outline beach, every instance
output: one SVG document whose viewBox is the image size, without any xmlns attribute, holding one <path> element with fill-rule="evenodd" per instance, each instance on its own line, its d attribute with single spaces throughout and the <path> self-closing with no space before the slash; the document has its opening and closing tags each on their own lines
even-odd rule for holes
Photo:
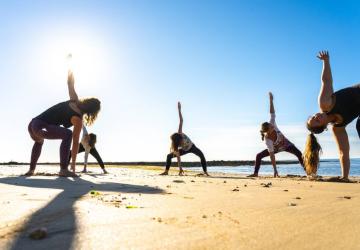
<svg viewBox="0 0 360 250">
<path fill-rule="evenodd" d="M 27 178 L 19 175 L 26 172 L 27 166 L 19 167 L 1 166 L 0 185 L 1 190 L 0 199 L 1 208 L 0 227 L 0 249 L 360 249 L 360 215 L 360 188 L 359 179 L 353 179 L 355 183 L 339 183 L 323 181 L 309 181 L 305 178 L 295 177 L 269 178 L 271 177 L 249 178 L 234 174 L 211 173 L 211 177 L 197 176 L 195 172 L 188 171 L 186 176 L 178 176 L 176 167 L 168 176 L 158 176 L 164 168 L 135 166 L 108 167 L 109 174 L 103 175 L 98 167 L 89 167 L 90 173 L 82 175 L 78 178 L 61 178 L 56 175 L 59 169 L 55 166 L 38 166 L 37 175 Z M 45 238 L 38 240 L 30 239 L 29 234 L 37 228 L 45 228 L 47 233 Z"/>
</svg>

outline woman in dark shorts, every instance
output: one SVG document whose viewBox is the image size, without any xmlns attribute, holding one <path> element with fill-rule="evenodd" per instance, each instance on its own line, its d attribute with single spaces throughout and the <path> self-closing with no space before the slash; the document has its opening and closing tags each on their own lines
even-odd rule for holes
<svg viewBox="0 0 360 250">
<path fill-rule="evenodd" d="M 300 164 L 303 166 L 303 161 L 301 151 L 298 150 L 296 146 L 287 139 L 278 128 L 275 119 L 275 111 L 273 103 L 273 96 L 271 92 L 269 93 L 270 107 L 270 122 L 264 122 L 261 126 L 260 132 L 263 140 L 268 148 L 257 154 L 255 162 L 254 174 L 247 176 L 250 177 L 257 177 L 260 167 L 262 158 L 270 156 L 271 162 L 273 166 L 274 172 L 274 177 L 279 177 L 276 165 L 275 154 L 281 152 L 286 152 L 290 153 L 294 155 L 298 158 Z"/>
<path fill-rule="evenodd" d="M 304 154 L 305 166 L 308 174 L 316 174 L 317 169 L 319 162 L 319 152 L 321 149 L 314 134 L 322 133 L 330 122 L 333 126 L 332 127 L 333 134 L 338 147 L 340 164 L 341 164 L 342 176 L 339 180 L 348 181 L 350 166 L 350 160 L 349 153 L 350 149 L 348 136 L 346 130 L 346 126 L 354 120 L 357 119 L 356 128 L 360 138 L 360 121 L 359 117 L 360 113 L 360 84 L 333 92 L 333 83 L 330 64 L 329 54 L 327 51 L 323 51 L 318 54 L 318 58 L 323 61 L 322 84 L 318 99 L 319 107 L 321 112 L 315 114 L 308 119 L 307 124 L 307 128 L 311 133 L 308 138 L 308 142 L 306 146 Z"/>
<path fill-rule="evenodd" d="M 30 168 L 26 175 L 33 175 L 45 139 L 61 139 L 62 141 L 60 147 L 60 165 L 61 169 L 59 175 L 64 177 L 77 176 L 75 173 L 76 158 L 79 147 L 79 138 L 81 130 L 83 126 L 83 120 L 87 125 L 91 125 L 96 120 L 100 107 L 100 101 L 95 98 L 79 99 L 74 87 L 74 79 L 73 72 L 69 70 L 67 82 L 70 100 L 56 104 L 35 118 L 29 123 L 28 130 L 31 137 L 35 142 L 32 149 L 31 157 Z M 71 165 L 72 172 L 68 170 L 68 168 L 71 142 L 72 140 L 72 147 L 71 156 L 72 160 Z M 68 128 L 73 127 L 73 132 Z"/>
<path fill-rule="evenodd" d="M 207 172 L 207 164 L 204 155 L 200 149 L 196 147 L 194 143 L 182 132 L 183 119 L 181 111 L 181 104 L 182 103 L 178 102 L 178 110 L 180 122 L 179 125 L 178 132 L 171 135 L 171 142 L 172 140 L 171 148 L 171 152 L 167 155 L 166 166 L 166 170 L 160 175 L 167 175 L 171 165 L 172 158 L 177 157 L 178 164 L 179 170 L 179 175 L 183 175 L 184 172 L 181 166 L 181 156 L 190 153 L 192 153 L 196 155 L 200 158 L 202 167 L 205 175 L 210 176 Z"/>
</svg>

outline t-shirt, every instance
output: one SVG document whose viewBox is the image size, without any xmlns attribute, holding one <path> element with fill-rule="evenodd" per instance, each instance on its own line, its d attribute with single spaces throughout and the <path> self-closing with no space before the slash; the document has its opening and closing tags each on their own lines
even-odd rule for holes
<svg viewBox="0 0 360 250">
<path fill-rule="evenodd" d="M 91 150 L 91 146 L 89 144 L 87 139 L 86 141 L 86 137 L 88 134 L 87 130 L 85 126 L 83 126 L 83 132 L 82 136 L 81 143 L 85 150 L 84 161 L 84 165 L 87 165 L 88 157 L 89 154 Z"/>
<path fill-rule="evenodd" d="M 278 128 L 275 121 L 275 117 L 276 117 L 274 113 L 271 113 L 271 117 L 269 122 L 274 126 L 274 129 L 277 134 L 277 138 L 275 142 L 265 136 L 265 143 L 267 147 L 269 152 L 278 152 L 286 150 L 288 147 L 292 145 L 292 144 L 281 132 Z"/>
<path fill-rule="evenodd" d="M 189 137 L 183 133 L 181 134 L 182 136 L 182 141 L 180 145 L 180 148 L 185 151 L 189 151 L 193 145 L 193 144 Z"/>
</svg>

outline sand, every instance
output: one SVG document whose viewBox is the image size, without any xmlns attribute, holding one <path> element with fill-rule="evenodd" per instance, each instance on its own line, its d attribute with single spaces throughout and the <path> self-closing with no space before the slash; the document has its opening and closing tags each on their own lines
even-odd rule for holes
<svg viewBox="0 0 360 250">
<path fill-rule="evenodd" d="M 174 171 L 168 176 L 159 176 L 160 168 L 153 167 L 150 171 L 140 167 L 107 168 L 110 174 L 103 175 L 100 168 L 90 167 L 91 174 L 82 174 L 80 178 L 63 178 L 56 176 L 58 168 L 53 166 L 39 166 L 37 172 L 43 174 L 26 178 L 18 175 L 27 171 L 27 167 L 1 167 L 0 176 L 0 203 L 1 207 L 0 224 L 0 249 L 201 249 L 360 249 L 360 183 L 313 182 L 297 178 L 246 178 L 240 175 L 212 174 L 212 177 L 197 177 L 193 172 L 187 172 L 187 176 L 179 177 Z M 42 227 L 46 228 L 47 236 L 41 240 L 34 240 L 27 237 L 33 230 Z"/>
</svg>

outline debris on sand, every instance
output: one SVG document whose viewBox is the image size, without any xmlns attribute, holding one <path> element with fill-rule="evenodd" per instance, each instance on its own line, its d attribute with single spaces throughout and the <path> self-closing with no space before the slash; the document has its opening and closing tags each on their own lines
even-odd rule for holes
<svg viewBox="0 0 360 250">
<path fill-rule="evenodd" d="M 193 180 L 191 180 L 191 182 L 196 182 Z"/>
<path fill-rule="evenodd" d="M 236 188 L 231 191 L 235 192 L 240 191 L 238 190 L 240 189 Z"/>
<path fill-rule="evenodd" d="M 287 192 L 289 191 L 286 189 L 282 191 Z"/>
<path fill-rule="evenodd" d="M 38 228 L 32 231 L 29 235 L 30 238 L 36 240 L 40 240 L 46 238 L 48 234 L 47 231 L 48 230 L 44 227 L 40 227 L 42 228 Z"/>
<path fill-rule="evenodd" d="M 349 196 L 343 196 L 344 199 L 351 199 L 353 197 Z"/>
<path fill-rule="evenodd" d="M 223 181 L 223 183 L 227 183 L 227 181 Z"/>
<path fill-rule="evenodd" d="M 160 223 L 162 222 L 162 219 L 160 217 L 156 220 Z"/>
<path fill-rule="evenodd" d="M 244 187 L 247 187 L 247 184 L 244 184 Z"/>
<path fill-rule="evenodd" d="M 205 215 L 203 215 L 202 218 L 204 218 L 204 219 L 208 217 Z"/>
<path fill-rule="evenodd" d="M 95 190 L 91 190 L 90 193 L 90 194 L 95 196 L 100 195 L 100 192 L 99 192 Z"/>
<path fill-rule="evenodd" d="M 295 203 L 288 203 L 288 206 L 297 206 L 297 204 Z"/>
<path fill-rule="evenodd" d="M 302 198 L 300 197 L 295 197 L 295 199 L 300 200 Z"/>
<path fill-rule="evenodd" d="M 125 207 L 128 209 L 132 209 L 139 208 L 137 206 L 129 205 Z"/>
<path fill-rule="evenodd" d="M 268 183 L 264 184 L 266 183 L 261 183 L 262 186 L 266 188 L 270 188 L 268 187 L 272 186 L 272 183 L 270 182 Z"/>
<path fill-rule="evenodd" d="M 181 180 L 173 180 L 174 183 L 185 183 L 185 181 Z"/>
</svg>

